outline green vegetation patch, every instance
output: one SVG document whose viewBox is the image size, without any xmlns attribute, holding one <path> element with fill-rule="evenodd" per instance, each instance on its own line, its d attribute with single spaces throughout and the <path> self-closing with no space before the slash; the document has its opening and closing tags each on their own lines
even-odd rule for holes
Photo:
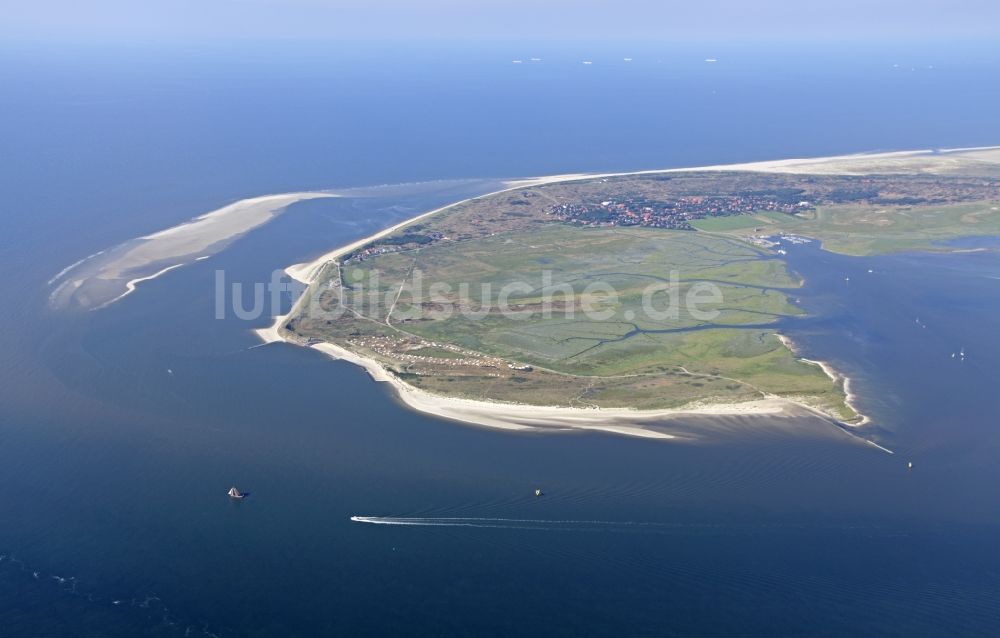
<svg viewBox="0 0 1000 638">
<path fill-rule="evenodd" d="M 761 229 L 757 234 L 766 235 L 786 232 L 804 235 L 820 240 L 827 251 L 858 256 L 891 253 L 912 250 L 940 250 L 942 242 L 963 237 L 1000 235 L 1000 201 L 992 200 L 957 204 L 900 206 L 861 204 L 822 206 L 814 210 L 784 219 L 777 217 L 774 224 Z M 739 235 L 738 229 L 721 229 Z"/>
<path fill-rule="evenodd" d="M 774 336 L 771 323 L 800 313 L 785 294 L 800 284 L 778 257 L 730 237 L 693 232 L 643 228 L 581 228 L 552 223 L 527 231 L 504 232 L 462 241 L 446 241 L 366 258 L 343 266 L 340 279 L 332 269 L 318 286 L 328 304 L 343 304 L 345 312 L 333 322 L 303 318 L 296 328 L 300 335 L 335 341 L 380 359 L 418 387 L 453 396 L 555 405 L 654 408 L 676 407 L 695 401 L 740 401 L 772 395 L 802 398 L 846 417 L 840 389 L 815 366 L 797 360 Z M 691 309 L 683 300 L 698 287 L 710 286 L 720 294 Z M 508 297 L 509 308 L 528 316 L 512 316 L 499 310 L 500 290 L 516 283 L 517 287 Z M 662 315 L 650 316 L 647 296 Z M 432 284 L 440 288 L 432 299 L 425 293 Z M 668 312 L 673 294 L 678 298 L 674 314 Z M 414 286 L 424 291 L 415 298 Z"/>
</svg>

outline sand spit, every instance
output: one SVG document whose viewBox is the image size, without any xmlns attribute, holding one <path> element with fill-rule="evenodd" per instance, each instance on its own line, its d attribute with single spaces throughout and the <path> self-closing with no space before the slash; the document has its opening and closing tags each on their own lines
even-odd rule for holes
<svg viewBox="0 0 1000 638">
<path fill-rule="evenodd" d="M 800 357 L 799 360 L 820 367 L 827 376 L 836 384 L 840 385 L 845 394 L 845 405 L 860 416 L 859 420 L 843 424 L 851 427 L 860 427 L 870 423 L 870 418 L 862 413 L 856 406 L 857 395 L 851 392 L 851 378 L 838 371 L 827 362 Z M 796 344 L 787 336 L 776 333 L 774 334 L 794 355 L 799 356 L 799 350 Z"/>
<path fill-rule="evenodd" d="M 620 173 L 579 173 L 530 178 L 511 183 L 523 187 L 540 185 L 548 183 L 617 177 L 628 175 L 650 175 L 681 172 L 704 171 L 742 171 L 805 174 L 834 174 L 853 175 L 893 173 L 921 173 L 944 174 L 960 170 L 986 167 L 995 170 L 1000 169 L 1000 146 L 988 146 L 956 149 L 931 149 L 874 153 L 863 153 L 813 158 L 799 158 L 683 168 L 659 169 Z"/>
<path fill-rule="evenodd" d="M 235 202 L 168 229 L 137 238 L 79 261 L 62 271 L 48 283 L 56 288 L 49 297 L 53 307 L 102 308 L 130 294 L 139 283 L 153 279 L 171 270 L 214 254 L 242 235 L 270 221 L 294 203 L 315 198 L 337 197 L 333 192 L 299 192 L 255 197 Z"/>
</svg>

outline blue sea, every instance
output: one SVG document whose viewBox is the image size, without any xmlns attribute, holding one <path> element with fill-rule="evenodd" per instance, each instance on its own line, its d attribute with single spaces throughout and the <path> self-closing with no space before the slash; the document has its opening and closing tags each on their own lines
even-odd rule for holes
<svg viewBox="0 0 1000 638">
<path fill-rule="evenodd" d="M 811 420 L 769 431 L 738 415 L 702 424 L 714 435 L 694 442 L 667 443 L 598 433 L 512 434 L 412 414 L 358 368 L 285 343 L 261 346 L 250 330 L 270 322 L 214 319 L 214 272 L 224 269 L 230 282 L 267 282 L 272 272 L 437 206 L 487 190 L 497 179 L 581 171 L 624 171 L 870 151 L 1000 145 L 1000 52 L 994 44 L 791 45 L 469 42 L 421 47 L 305 44 L 42 49 L 0 44 L 0 356 L 0 636 L 690 636 L 999 635 L 1000 622 L 1000 404 L 994 394 L 1000 380 L 1000 260 L 996 243 L 973 243 L 981 252 L 852 258 L 823 252 L 816 243 L 788 246 L 788 265 L 807 281 L 797 297 L 809 316 L 782 326 L 809 358 L 826 360 L 851 377 L 860 408 L 874 419 L 863 433 L 894 455 Z M 64 313 L 48 308 L 49 279 L 76 260 L 246 197 L 276 192 L 366 186 L 366 196 L 302 202 L 209 259 L 171 271 L 102 311 Z M 350 517 L 390 517 L 395 526 L 355 522 Z M 241 502 L 226 497 L 233 483 L 252 493 Z"/>
</svg>

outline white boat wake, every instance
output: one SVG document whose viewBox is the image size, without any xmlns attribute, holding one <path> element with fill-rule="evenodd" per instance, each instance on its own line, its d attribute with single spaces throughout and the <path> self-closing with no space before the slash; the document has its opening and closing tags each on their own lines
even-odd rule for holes
<svg viewBox="0 0 1000 638">
<path fill-rule="evenodd" d="M 479 517 L 402 517 L 380 516 L 351 516 L 350 521 L 378 525 L 448 527 L 498 528 L 505 529 L 562 530 L 596 530 L 619 531 L 645 529 L 664 529 L 676 526 L 668 524 L 627 521 L 573 520 L 527 519 Z"/>
</svg>

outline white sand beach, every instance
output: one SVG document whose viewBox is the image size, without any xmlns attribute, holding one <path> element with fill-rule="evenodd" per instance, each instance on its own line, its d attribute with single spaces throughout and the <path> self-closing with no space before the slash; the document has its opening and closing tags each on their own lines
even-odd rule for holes
<svg viewBox="0 0 1000 638">
<path fill-rule="evenodd" d="M 799 356 L 800 361 L 818 366 L 833 382 L 841 385 L 845 395 L 844 403 L 853 411 L 860 416 L 859 420 L 844 424 L 851 427 L 860 427 L 869 423 L 871 419 L 856 407 L 857 396 L 851 392 L 851 378 L 840 372 L 827 362 L 805 358 Z M 799 355 L 799 348 L 790 338 L 778 333 L 774 334 L 795 356 Z"/>
<path fill-rule="evenodd" d="M 654 427 L 668 420 L 687 416 L 786 415 L 793 407 L 798 411 L 813 411 L 808 406 L 774 398 L 748 402 L 685 407 L 676 409 L 643 411 L 628 409 L 582 408 L 505 403 L 446 397 L 427 392 L 400 381 L 377 362 L 330 343 L 316 343 L 311 347 L 333 358 L 344 360 L 364 368 L 374 380 L 390 384 L 401 402 L 418 412 L 465 423 L 513 431 L 566 430 L 591 430 L 652 439 L 674 439 L 678 437 Z"/>
<path fill-rule="evenodd" d="M 723 416 L 773 416 L 812 415 L 829 422 L 833 419 L 810 405 L 790 399 L 773 396 L 751 401 L 728 403 L 694 404 L 673 409 L 645 410 L 531 405 L 466 399 L 436 395 L 410 385 L 400 380 L 376 361 L 331 343 L 311 343 L 310 347 L 335 359 L 347 361 L 364 369 L 373 380 L 390 384 L 401 402 L 410 408 L 423 413 L 468 424 L 514 431 L 592 430 L 637 437 L 666 440 L 680 438 L 664 429 L 669 422 L 688 417 Z M 278 328 L 289 316 L 282 316 L 270 326 L 255 332 L 265 343 L 284 342 L 300 345 L 282 334 Z"/>
<path fill-rule="evenodd" d="M 199 254 L 219 242 L 237 237 L 273 219 L 293 203 L 316 198 L 337 197 L 334 193 L 316 192 L 297 192 L 281 194 L 268 195 L 244 199 L 197 217 L 187 222 L 140 238 L 144 241 L 112 263 L 105 265 L 106 277 L 113 278 L 142 266 L 167 259 Z"/>
</svg>

